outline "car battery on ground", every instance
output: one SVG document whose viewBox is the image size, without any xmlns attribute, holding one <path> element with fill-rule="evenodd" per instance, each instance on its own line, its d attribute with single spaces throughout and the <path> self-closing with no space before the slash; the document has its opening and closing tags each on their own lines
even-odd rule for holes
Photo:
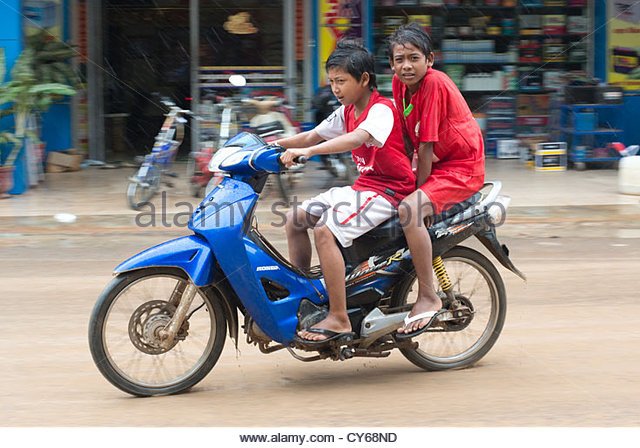
<svg viewBox="0 0 640 448">
<path fill-rule="evenodd" d="M 544 143 L 539 143 L 536 148 L 535 159 L 535 167 L 536 171 L 566 171 L 567 165 L 567 142 L 546 142 Z"/>
</svg>

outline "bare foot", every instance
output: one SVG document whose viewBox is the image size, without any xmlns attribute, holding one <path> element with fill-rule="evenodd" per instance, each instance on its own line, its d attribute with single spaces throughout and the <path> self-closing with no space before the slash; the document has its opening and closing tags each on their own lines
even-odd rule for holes
<svg viewBox="0 0 640 448">
<path fill-rule="evenodd" d="M 323 320 L 312 326 L 313 329 L 322 329 L 332 331 L 338 333 L 347 333 L 352 331 L 350 322 L 347 316 L 341 317 L 335 316 L 330 313 L 324 320 Z M 303 330 L 298 332 L 298 336 L 304 340 L 315 341 L 321 341 L 329 338 L 330 336 L 325 334 L 321 334 L 305 330 Z"/>
<path fill-rule="evenodd" d="M 441 300 L 434 292 L 433 297 L 420 297 L 413 306 L 411 311 L 407 317 L 411 317 L 430 311 L 437 311 L 441 309 L 443 305 Z M 414 332 L 426 326 L 430 320 L 430 318 L 424 318 L 411 323 L 409 325 L 398 328 L 397 332 L 401 334 L 410 333 Z"/>
</svg>

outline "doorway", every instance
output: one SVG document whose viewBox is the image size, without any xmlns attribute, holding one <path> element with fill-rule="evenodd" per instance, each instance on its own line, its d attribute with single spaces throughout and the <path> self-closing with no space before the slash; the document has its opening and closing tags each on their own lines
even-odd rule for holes
<svg viewBox="0 0 640 448">
<path fill-rule="evenodd" d="M 162 104 L 161 99 L 169 99 L 181 108 L 190 108 L 190 73 L 189 2 L 182 0 L 147 1 L 143 0 L 109 0 L 103 3 L 104 43 L 104 72 L 105 157 L 107 161 L 132 161 L 134 157 L 148 153 L 161 126 L 167 109 Z M 190 146 L 190 133 L 186 132 L 184 141 L 178 155 L 188 154 Z"/>
</svg>

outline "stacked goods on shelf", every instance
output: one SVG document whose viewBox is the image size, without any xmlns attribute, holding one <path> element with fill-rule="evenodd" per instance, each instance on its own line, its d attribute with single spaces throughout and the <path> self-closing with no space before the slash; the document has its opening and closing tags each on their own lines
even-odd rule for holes
<svg viewBox="0 0 640 448">
<path fill-rule="evenodd" d="M 443 63 L 492 63 L 499 64 L 516 62 L 517 55 L 515 51 L 510 50 L 506 52 L 496 52 L 496 41 L 491 39 L 473 40 L 453 39 L 447 38 L 442 40 Z"/>
<path fill-rule="evenodd" d="M 543 16 L 543 22 L 542 20 L 543 28 L 543 33 L 546 35 L 561 35 L 566 33 L 566 15 L 553 15 L 549 14 Z"/>
<path fill-rule="evenodd" d="M 520 14 L 519 19 L 520 33 L 520 51 L 519 62 L 532 65 L 520 67 L 520 90 L 528 92 L 559 90 L 564 86 L 565 74 L 584 71 L 588 56 L 587 42 L 583 40 L 589 29 L 589 22 L 587 17 L 579 7 L 586 6 L 586 2 L 582 0 L 571 1 L 565 0 L 520 0 Z"/>
<path fill-rule="evenodd" d="M 376 45 L 379 83 L 387 87 L 390 95 L 390 75 L 385 38 L 402 23 L 417 22 L 431 34 L 435 55 L 435 68 L 447 73 L 461 91 L 483 130 L 487 156 L 516 157 L 516 139 L 520 140 L 520 146 L 528 148 L 552 140 L 550 129 L 560 120 L 550 116 L 550 92 L 557 91 L 561 94 L 569 76 L 585 70 L 588 57 L 587 41 L 590 28 L 585 0 L 378 0 L 374 2 L 376 23 L 374 38 Z M 519 153 L 532 164 L 535 151 Z M 561 112 L 556 108 L 553 113 Z"/>
<path fill-rule="evenodd" d="M 460 64 L 448 64 L 443 67 L 443 71 L 447 74 L 460 90 L 464 90 L 463 88 L 463 84 L 465 72 L 465 66 Z"/>
<path fill-rule="evenodd" d="M 542 46 L 538 40 L 532 39 L 521 39 L 519 46 L 520 51 L 519 62 L 524 63 L 542 63 Z"/>
<path fill-rule="evenodd" d="M 462 91 L 496 91 L 505 90 L 506 87 L 504 73 L 501 71 L 495 71 L 491 73 L 482 73 L 468 74 L 463 78 Z"/>
<path fill-rule="evenodd" d="M 547 115 L 549 114 L 550 98 L 550 94 L 520 94 L 517 99 L 517 116 L 532 116 Z"/>
<path fill-rule="evenodd" d="M 565 77 L 566 73 L 564 71 L 554 70 L 543 70 L 543 84 L 546 89 L 552 90 L 556 90 L 560 91 L 566 83 Z"/>
<path fill-rule="evenodd" d="M 565 62 L 567 58 L 566 53 L 566 48 L 562 40 L 555 38 L 545 39 L 543 44 L 542 57 L 543 62 Z"/>
<path fill-rule="evenodd" d="M 550 94 L 520 94 L 517 100 L 517 136 L 520 141 L 521 155 L 522 160 L 532 164 L 535 152 L 536 144 L 543 142 L 548 141 L 550 134 L 550 108 L 551 98 Z"/>
<path fill-rule="evenodd" d="M 387 37 L 392 35 L 396 29 L 405 23 L 405 16 L 383 16 L 382 19 L 383 34 Z"/>
<path fill-rule="evenodd" d="M 485 108 L 486 118 L 485 147 L 485 153 L 487 157 L 496 157 L 498 154 L 498 146 L 503 147 L 510 145 L 510 143 L 499 143 L 504 140 L 514 140 L 516 136 L 516 98 L 512 96 L 505 96 L 502 95 L 494 97 L 485 97 L 486 104 Z"/>
<path fill-rule="evenodd" d="M 541 91 L 543 87 L 543 76 L 544 70 L 537 68 L 533 66 L 525 66 L 519 68 L 520 75 L 519 80 L 519 85 L 520 91 L 526 92 L 530 92 Z"/>
<path fill-rule="evenodd" d="M 567 16 L 567 33 L 574 35 L 583 35 L 588 33 L 589 29 L 589 22 L 587 17 L 582 15 L 577 16 Z"/>
<path fill-rule="evenodd" d="M 519 27 L 521 36 L 537 36 L 542 34 L 542 16 L 534 14 L 525 14 L 519 16 Z"/>
</svg>

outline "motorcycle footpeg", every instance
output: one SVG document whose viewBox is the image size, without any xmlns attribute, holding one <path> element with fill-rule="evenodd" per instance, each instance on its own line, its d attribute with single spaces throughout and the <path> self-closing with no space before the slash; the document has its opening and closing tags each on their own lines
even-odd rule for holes
<svg viewBox="0 0 640 448">
<path fill-rule="evenodd" d="M 357 341 L 354 334 L 345 334 L 337 338 L 326 341 L 321 340 L 319 341 L 307 341 L 297 336 L 294 341 L 294 347 L 306 351 L 326 351 L 327 349 L 331 351 L 339 351 L 354 345 Z"/>
</svg>

